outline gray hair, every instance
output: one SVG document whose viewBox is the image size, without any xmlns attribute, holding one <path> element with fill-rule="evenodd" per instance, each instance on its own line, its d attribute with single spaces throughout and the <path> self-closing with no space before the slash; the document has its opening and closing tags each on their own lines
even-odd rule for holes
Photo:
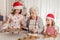
<svg viewBox="0 0 60 40">
<path fill-rule="evenodd" d="M 37 12 L 35 13 L 38 14 L 38 7 L 31 7 L 30 10 L 33 9 Z"/>
</svg>

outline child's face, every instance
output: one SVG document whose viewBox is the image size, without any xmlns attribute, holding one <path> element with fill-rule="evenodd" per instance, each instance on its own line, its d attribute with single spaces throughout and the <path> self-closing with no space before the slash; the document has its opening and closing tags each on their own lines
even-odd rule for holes
<svg viewBox="0 0 60 40">
<path fill-rule="evenodd" d="M 48 24 L 52 24 L 52 20 L 47 18 L 46 19 L 46 23 Z"/>
<path fill-rule="evenodd" d="M 20 9 L 16 9 L 15 13 L 19 13 L 20 11 Z"/>
<path fill-rule="evenodd" d="M 30 9 L 30 16 L 32 17 L 36 16 L 36 12 L 35 9 Z"/>
</svg>

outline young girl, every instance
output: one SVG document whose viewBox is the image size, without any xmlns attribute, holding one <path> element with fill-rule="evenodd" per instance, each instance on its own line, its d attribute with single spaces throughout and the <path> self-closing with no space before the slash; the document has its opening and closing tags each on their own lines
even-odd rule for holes
<svg viewBox="0 0 60 40">
<path fill-rule="evenodd" d="M 56 37 L 58 32 L 57 30 L 57 26 L 55 26 L 54 18 L 55 18 L 53 14 L 51 14 L 51 13 L 47 15 L 46 20 L 46 24 L 47 24 L 44 30 L 44 33 L 45 37 Z"/>
<path fill-rule="evenodd" d="M 7 20 L 5 24 L 6 24 L 7 22 L 8 26 L 7 28 L 6 26 L 1 29 L 5 29 L 8 28 L 12 30 L 13 29 L 20 29 L 21 27 L 20 22 L 22 25 L 23 18 L 25 17 L 21 14 L 22 12 L 22 7 L 23 9 L 22 5 L 23 6 L 21 2 L 15 2 L 13 5 L 13 12 L 7 16 Z"/>
</svg>

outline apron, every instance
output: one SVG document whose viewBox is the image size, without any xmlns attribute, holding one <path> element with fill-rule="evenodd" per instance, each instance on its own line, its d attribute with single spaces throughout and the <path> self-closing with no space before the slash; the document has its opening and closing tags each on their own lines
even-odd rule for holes
<svg viewBox="0 0 60 40">
<path fill-rule="evenodd" d="M 46 33 L 50 33 L 50 35 L 54 35 L 55 33 L 55 28 L 53 27 L 49 27 L 51 26 L 47 27 L 46 32 Z"/>
<path fill-rule="evenodd" d="M 36 29 L 38 29 L 38 17 L 36 17 L 36 20 L 34 20 L 30 18 L 28 20 L 28 32 L 31 33 L 33 32 L 31 31 L 35 28 Z"/>
</svg>

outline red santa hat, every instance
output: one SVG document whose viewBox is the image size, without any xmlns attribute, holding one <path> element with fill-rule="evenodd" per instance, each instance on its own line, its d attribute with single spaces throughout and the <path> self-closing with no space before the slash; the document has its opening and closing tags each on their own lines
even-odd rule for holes
<svg viewBox="0 0 60 40">
<path fill-rule="evenodd" d="M 13 5 L 13 9 L 22 9 L 23 8 L 23 4 L 21 2 L 17 1 L 18 2 L 14 2 Z"/>
<path fill-rule="evenodd" d="M 46 18 L 51 19 L 55 19 L 54 14 L 50 13 L 49 13 Z"/>
</svg>

